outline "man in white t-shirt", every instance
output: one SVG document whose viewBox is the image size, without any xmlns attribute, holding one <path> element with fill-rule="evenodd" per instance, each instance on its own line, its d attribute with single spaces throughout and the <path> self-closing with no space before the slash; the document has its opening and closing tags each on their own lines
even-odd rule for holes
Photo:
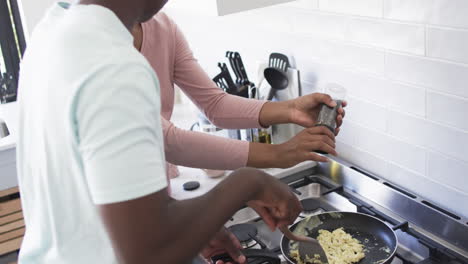
<svg viewBox="0 0 468 264">
<path fill-rule="evenodd" d="M 89 263 L 186 263 L 196 256 L 211 239 L 220 236 L 220 229 L 233 213 L 246 204 L 254 208 L 272 228 L 289 224 L 297 217 L 301 207 L 295 195 L 283 184 L 262 172 L 251 169 L 238 170 L 207 194 L 191 200 L 177 201 L 168 197 L 160 116 L 159 86 L 157 78 L 151 67 L 132 45 L 133 40 L 129 30 L 134 24 L 149 19 L 163 7 L 165 0 L 87 0 L 71 6 L 65 3 L 55 3 L 37 26 L 31 38 L 22 64 L 19 91 L 20 121 L 19 138 L 17 146 L 19 180 L 26 226 L 26 232 L 19 259 L 20 264 Z M 229 253 L 241 263 L 246 260 L 229 240 L 225 245 Z"/>
</svg>

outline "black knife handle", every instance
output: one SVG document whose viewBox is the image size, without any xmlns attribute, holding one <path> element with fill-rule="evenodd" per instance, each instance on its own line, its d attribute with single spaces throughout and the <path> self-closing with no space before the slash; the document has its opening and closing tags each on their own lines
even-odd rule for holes
<svg viewBox="0 0 468 264">
<path fill-rule="evenodd" d="M 226 54 L 226 56 L 229 60 L 232 70 L 233 70 L 236 77 L 236 82 L 237 84 L 240 83 L 241 78 L 241 74 L 238 70 L 238 68 L 236 64 L 234 52 L 230 51 L 227 51 Z"/>
<path fill-rule="evenodd" d="M 241 251 L 245 256 L 247 260 L 252 259 L 260 259 L 266 262 L 274 264 L 280 264 L 281 262 L 277 254 L 263 249 L 245 249 Z M 220 255 L 214 256 L 211 259 L 213 264 L 220 260 L 224 262 L 230 262 L 235 263 L 231 257 L 230 258 L 229 254 L 225 253 Z"/>
<path fill-rule="evenodd" d="M 248 79 L 248 77 L 242 60 L 241 55 L 237 52 L 236 51 L 234 55 L 237 62 L 239 69 L 238 69 L 241 75 L 242 80 L 243 84 L 247 84 L 250 83 Z"/>
</svg>

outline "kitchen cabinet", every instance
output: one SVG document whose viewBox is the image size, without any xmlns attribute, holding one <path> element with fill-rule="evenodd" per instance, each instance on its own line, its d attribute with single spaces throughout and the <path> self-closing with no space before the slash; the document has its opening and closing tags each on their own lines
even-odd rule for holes
<svg viewBox="0 0 468 264">
<path fill-rule="evenodd" d="M 265 7 L 277 4 L 295 1 L 296 0 L 201 0 L 197 1 L 191 0 L 169 0 L 166 8 L 175 9 L 182 9 L 199 14 L 211 15 L 216 16 L 221 16 L 244 11 Z"/>
</svg>

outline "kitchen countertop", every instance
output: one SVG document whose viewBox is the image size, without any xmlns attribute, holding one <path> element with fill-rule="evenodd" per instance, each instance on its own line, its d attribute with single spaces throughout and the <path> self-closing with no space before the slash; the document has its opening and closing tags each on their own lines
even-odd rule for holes
<svg viewBox="0 0 468 264">
<path fill-rule="evenodd" d="M 4 138 L 0 139 L 0 151 L 2 151 L 14 148 L 16 147 L 16 138 L 12 135 L 11 135 Z"/>
<path fill-rule="evenodd" d="M 17 115 L 17 104 L 18 103 L 14 102 L 13 103 L 3 104 L 0 105 L 0 118 L 4 120 L 5 121 L 10 132 L 10 135 L 4 138 L 0 139 L 0 151 L 7 150 L 15 147 L 16 145 L 16 128 L 18 120 Z"/>
<path fill-rule="evenodd" d="M 217 178 L 211 178 L 206 174 L 204 170 L 179 166 L 180 175 L 176 178 L 171 179 L 171 188 L 172 192 L 171 196 L 176 199 L 180 200 L 193 198 L 204 194 L 210 190 L 229 175 L 230 171 L 226 171 L 225 175 L 221 177 Z M 297 165 L 291 168 L 285 169 L 265 169 L 266 172 L 277 178 L 281 178 L 291 174 L 305 170 L 314 167 L 316 164 L 316 162 L 308 161 Z M 201 187 L 196 190 L 192 191 L 185 191 L 183 188 L 183 184 L 189 181 L 198 181 Z"/>
</svg>

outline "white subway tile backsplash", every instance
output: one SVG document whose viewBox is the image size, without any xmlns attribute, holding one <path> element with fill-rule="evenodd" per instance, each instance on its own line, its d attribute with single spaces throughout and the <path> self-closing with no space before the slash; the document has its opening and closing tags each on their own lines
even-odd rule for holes
<svg viewBox="0 0 468 264">
<path fill-rule="evenodd" d="M 357 126 L 355 130 L 356 132 L 354 135 L 354 146 L 362 150 L 373 154 L 380 157 L 385 158 L 386 150 L 388 146 L 385 134 L 381 132 L 374 130 L 369 129 L 361 126 Z"/>
<path fill-rule="evenodd" d="M 310 35 L 327 38 L 338 39 L 343 39 L 345 34 L 346 28 L 347 19 L 346 17 L 330 14 L 325 14 L 318 12 L 297 12 L 293 18 L 294 28 L 294 32 L 303 35 Z"/>
<path fill-rule="evenodd" d="M 285 5 L 277 5 L 260 9 L 256 9 L 245 12 L 236 13 L 224 16 L 209 18 L 207 22 L 209 23 L 208 28 L 212 27 L 217 28 L 224 26 L 225 30 L 215 30 L 215 36 L 219 36 L 221 34 L 232 34 L 240 40 L 244 40 L 233 32 L 241 32 L 245 34 L 251 30 L 257 30 L 257 32 L 269 31 L 278 32 L 292 32 L 292 16 L 284 15 L 294 11 L 295 9 Z M 200 26 L 197 19 L 197 23 L 193 23 L 193 19 L 188 21 L 190 22 L 192 27 Z M 268 23 L 259 23 L 259 21 L 268 21 Z"/>
<path fill-rule="evenodd" d="M 385 56 L 383 52 L 378 50 L 366 48 L 361 46 L 346 44 L 334 41 L 324 40 L 313 38 L 302 38 L 297 43 L 293 44 L 295 60 L 297 61 L 298 67 L 312 71 L 316 71 L 319 67 L 321 72 L 326 73 L 326 76 L 320 76 L 320 79 L 329 79 L 334 82 L 342 77 L 340 75 L 333 72 L 332 68 L 353 68 L 371 73 L 379 74 L 383 74 L 384 68 Z M 337 71 L 342 73 L 341 69 Z M 318 66 L 315 64 L 321 64 Z"/>
<path fill-rule="evenodd" d="M 383 74 L 384 68 L 385 58 L 384 51 L 372 49 L 360 46 L 345 44 L 342 49 L 340 54 L 338 49 L 334 51 L 341 55 L 341 59 L 345 65 L 353 66 L 357 69 L 374 73 L 379 74 Z"/>
<path fill-rule="evenodd" d="M 427 118 L 432 120 L 452 126 L 463 130 L 468 132 L 468 122 L 466 122 L 467 118 L 468 110 L 468 99 L 463 99 L 458 97 L 448 96 L 447 95 L 433 92 L 428 92 L 427 97 Z"/>
<path fill-rule="evenodd" d="M 336 136 L 336 140 L 339 141 L 340 141 L 348 145 L 355 145 L 355 134 L 356 130 L 354 128 L 356 127 L 350 121 L 346 120 L 345 120 L 340 128 L 340 133 Z"/>
<path fill-rule="evenodd" d="M 425 51 L 425 30 L 424 26 L 390 22 L 382 20 L 370 19 L 350 19 L 347 37 L 349 40 L 368 45 L 373 45 L 378 47 L 421 55 L 424 55 Z"/>
<path fill-rule="evenodd" d="M 346 88 L 349 95 L 366 100 L 381 106 L 386 106 L 388 103 L 388 96 L 386 96 L 386 92 L 385 88 L 386 81 L 382 78 L 369 75 L 362 72 L 345 70 L 340 72 L 338 77 L 340 81 L 337 81 Z"/>
<path fill-rule="evenodd" d="M 425 21 L 429 15 L 431 7 L 433 0 L 384 0 L 384 17 L 391 19 L 407 21 L 412 21 L 421 23 Z"/>
<path fill-rule="evenodd" d="M 464 122 L 468 109 L 468 0 L 301 0 L 294 2 L 220 18 L 201 17 L 196 14 L 181 14 L 175 18 L 185 33 L 201 65 L 213 76 L 218 73 L 217 62 L 226 61 L 223 54 L 227 50 L 236 50 L 241 53 L 250 78 L 255 80 L 257 62 L 266 60 L 271 52 L 281 52 L 290 56 L 292 64 L 300 70 L 304 93 L 316 92 L 328 82 L 341 83 L 348 91 L 347 115 L 337 140 L 337 149 L 340 157 L 361 168 L 381 176 L 424 197 L 433 198 L 433 192 L 443 193 L 435 203 L 456 212 L 460 212 L 460 204 L 466 204 L 468 192 L 465 182 L 468 160 L 468 122 Z M 458 204 L 450 203 L 450 199 L 456 199 Z"/>
<path fill-rule="evenodd" d="M 347 0 L 319 0 L 319 8 L 325 11 L 349 14 L 363 16 L 382 17 L 383 0 L 355 0 L 351 1 Z"/>
<path fill-rule="evenodd" d="M 347 160 L 346 157 L 348 157 L 352 155 L 352 150 L 353 152 L 351 145 L 344 142 L 339 139 L 341 138 L 337 138 L 336 144 L 336 148 L 335 148 L 338 154 L 338 157 L 342 159 Z"/>
<path fill-rule="evenodd" d="M 388 53 L 386 56 L 386 75 L 390 78 L 409 83 L 426 86 L 435 90 L 465 97 L 468 97 L 468 91 L 467 87 L 468 79 L 468 67 L 441 61 L 412 56 L 401 55 L 401 54 Z"/>
<path fill-rule="evenodd" d="M 385 57 L 384 52 L 379 50 L 356 45 L 349 44 L 336 41 L 319 39 L 317 38 L 307 37 L 305 38 L 300 38 L 299 42 L 295 46 L 295 54 L 297 62 L 301 62 L 310 63 L 311 60 L 316 63 L 346 67 L 350 67 L 377 74 L 383 74 L 384 69 Z M 335 78 L 340 78 L 340 75 L 335 75 Z"/>
<path fill-rule="evenodd" d="M 384 107 L 349 96 L 348 99 L 349 106 L 347 107 L 347 111 L 346 118 L 351 121 L 361 125 L 381 131 L 385 132 L 387 129 L 387 109 Z"/>
<path fill-rule="evenodd" d="M 458 27 L 468 28 L 468 16 L 466 15 L 468 12 L 468 2 L 464 0 L 390 0 L 385 0 L 384 11 L 384 16 L 385 18 L 431 24 L 436 25 L 440 25 Z"/>
<path fill-rule="evenodd" d="M 427 55 L 431 57 L 440 58 L 457 62 L 468 63 L 468 30 L 457 30 L 429 27 L 427 30 Z"/>
<path fill-rule="evenodd" d="M 354 135 L 354 142 L 349 144 L 368 152 L 384 158 L 385 159 L 424 175 L 426 171 L 426 155 L 424 149 L 394 138 L 385 133 L 357 125 L 356 125 L 346 127 L 351 130 L 350 134 Z"/>
<path fill-rule="evenodd" d="M 420 197 L 452 212 L 468 218 L 468 212 L 465 206 L 468 202 L 468 194 L 452 188 L 445 184 L 441 184 L 441 182 L 432 180 L 424 176 L 403 168 L 390 162 L 387 167 L 386 176 L 388 180 L 401 186 L 407 189 L 409 189 Z M 451 194 L 449 195 L 439 195 L 435 196 L 434 194 Z M 433 200 L 436 196 L 438 200 Z"/>
<path fill-rule="evenodd" d="M 427 176 L 435 181 L 444 182 L 448 185 L 463 192 L 468 193 L 467 175 L 468 169 L 468 163 L 463 161 L 450 158 L 445 155 L 439 153 L 433 152 L 428 152 L 427 172 Z"/>
<path fill-rule="evenodd" d="M 384 177 L 387 173 L 387 162 L 382 158 L 365 151 L 359 149 L 341 142 L 337 142 L 337 149 L 339 154 L 339 158 L 346 160 L 354 165 L 378 176 Z"/>
<path fill-rule="evenodd" d="M 420 146 L 424 146 L 426 141 L 428 141 L 426 131 L 428 127 L 427 123 L 424 119 L 418 118 L 393 111 L 389 111 L 388 116 L 388 130 L 389 134 L 395 137 L 402 139 L 406 142 Z"/>
<path fill-rule="evenodd" d="M 388 130 L 390 134 L 409 143 L 427 147 L 468 162 L 468 133 L 448 127 L 444 126 L 419 118 L 392 111 L 389 111 L 388 118 Z"/>
<path fill-rule="evenodd" d="M 385 84 L 384 84 L 388 102 L 389 106 L 393 109 L 417 115 L 424 117 L 426 113 L 426 93 L 425 89 L 417 87 L 390 81 L 387 80 Z"/>
<path fill-rule="evenodd" d="M 290 2 L 286 4 L 287 6 L 292 7 L 304 9 L 317 9 L 318 7 L 318 0 L 295 0 L 297 1 Z"/>
<path fill-rule="evenodd" d="M 425 175 L 426 173 L 426 151 L 425 149 L 403 141 L 387 135 L 385 138 L 387 144 L 385 148 L 385 152 L 384 157 L 390 161 L 400 165 L 401 166 L 407 168 L 420 174 Z"/>
</svg>

